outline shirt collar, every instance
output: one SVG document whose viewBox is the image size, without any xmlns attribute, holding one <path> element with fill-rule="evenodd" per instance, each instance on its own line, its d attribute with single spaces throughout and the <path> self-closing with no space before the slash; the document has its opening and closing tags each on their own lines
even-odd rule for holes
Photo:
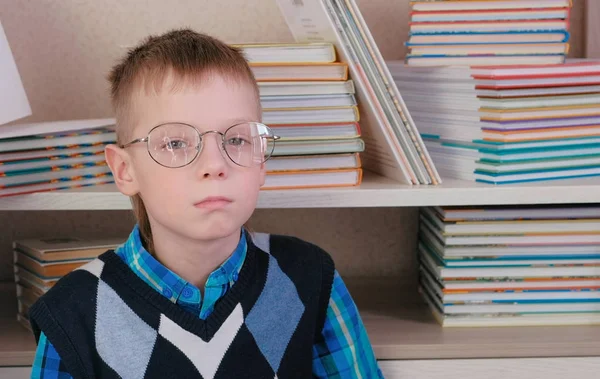
<svg viewBox="0 0 600 379">
<path fill-rule="evenodd" d="M 174 302 L 178 300 L 185 287 L 189 291 L 190 287 L 199 292 L 191 297 L 200 297 L 200 291 L 182 278 L 177 274 L 166 267 L 145 249 L 142 243 L 138 224 L 136 224 L 127 241 L 117 248 L 116 252 L 130 268 L 139 277 L 156 290 Z M 223 286 L 228 284 L 232 285 L 237 279 L 246 257 L 247 248 L 246 231 L 242 228 L 240 235 L 240 240 L 235 250 L 227 260 L 210 274 L 206 283 L 206 287 Z M 190 294 L 186 294 L 186 297 L 190 297 Z"/>
</svg>

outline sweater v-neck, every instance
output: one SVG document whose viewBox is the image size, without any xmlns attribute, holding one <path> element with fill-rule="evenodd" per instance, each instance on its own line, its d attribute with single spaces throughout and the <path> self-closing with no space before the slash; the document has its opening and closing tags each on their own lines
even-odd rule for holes
<svg viewBox="0 0 600 379">
<path fill-rule="evenodd" d="M 114 268 L 120 279 L 137 294 L 163 314 L 186 330 L 196 335 L 206 342 L 210 341 L 241 299 L 256 272 L 258 260 L 256 256 L 260 251 L 248 237 L 247 255 L 236 282 L 232 286 L 220 299 L 215 305 L 212 313 L 204 320 L 182 308 L 165 297 L 136 275 L 126 263 L 112 250 L 105 253 L 101 256 L 103 261 Z"/>
</svg>

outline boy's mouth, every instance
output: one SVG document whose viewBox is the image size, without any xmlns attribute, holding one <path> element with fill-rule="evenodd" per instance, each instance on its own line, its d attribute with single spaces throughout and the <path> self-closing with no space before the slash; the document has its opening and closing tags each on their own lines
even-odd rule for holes
<svg viewBox="0 0 600 379">
<path fill-rule="evenodd" d="M 197 203 L 193 204 L 196 208 L 211 209 L 218 209 L 222 208 L 226 206 L 232 202 L 232 200 L 228 198 L 220 196 L 210 196 Z"/>
</svg>

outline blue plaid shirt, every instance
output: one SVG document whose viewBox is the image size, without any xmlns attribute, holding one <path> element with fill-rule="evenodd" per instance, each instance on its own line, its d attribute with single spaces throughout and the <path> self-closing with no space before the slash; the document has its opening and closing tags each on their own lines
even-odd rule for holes
<svg viewBox="0 0 600 379">
<path fill-rule="evenodd" d="M 335 271 L 331 294 L 323 331 L 324 342 L 313 346 L 313 373 L 316 378 L 384 378 L 378 367 L 370 342 L 356 306 L 339 273 Z M 206 319 L 213 309 L 215 304 L 236 281 L 246 256 L 247 246 L 245 231 L 242 231 L 240 241 L 234 252 L 223 264 L 210 274 L 207 280 L 203 300 L 199 289 L 186 281 L 160 263 L 142 246 L 138 228 L 136 225 L 127 241 L 115 251 L 131 269 L 145 282 L 168 299 L 202 319 Z M 31 378 L 58 379 L 72 379 L 51 342 L 42 332 L 39 340 L 32 371 Z"/>
</svg>

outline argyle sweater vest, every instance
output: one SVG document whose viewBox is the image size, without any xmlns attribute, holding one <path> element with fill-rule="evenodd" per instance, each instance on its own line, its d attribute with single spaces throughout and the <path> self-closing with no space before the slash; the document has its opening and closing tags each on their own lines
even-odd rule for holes
<svg viewBox="0 0 600 379">
<path fill-rule="evenodd" d="M 334 265 L 329 255 L 314 245 L 292 237 L 270 235 L 256 235 L 248 240 L 248 252 L 237 281 L 216 304 L 213 312 L 205 321 L 184 310 L 164 297 L 138 277 L 112 250 L 64 277 L 32 306 L 29 317 L 37 340 L 42 330 L 54 346 L 72 376 L 76 378 L 304 378 L 312 376 L 312 345 L 322 339 L 321 332 L 326 315 L 334 272 Z"/>
</svg>

